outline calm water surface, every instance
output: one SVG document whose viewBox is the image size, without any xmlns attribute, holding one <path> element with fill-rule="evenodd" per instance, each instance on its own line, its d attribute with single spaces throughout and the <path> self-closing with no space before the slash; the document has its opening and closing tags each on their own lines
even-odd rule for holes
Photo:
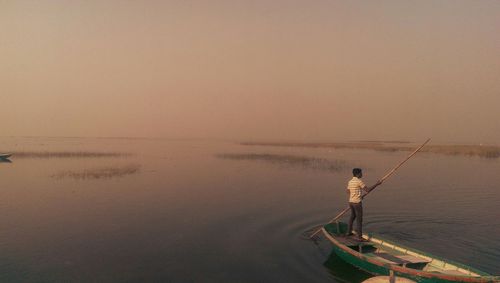
<svg viewBox="0 0 500 283">
<path fill-rule="evenodd" d="M 370 276 L 346 264 L 331 254 L 331 246 L 324 240 L 317 245 L 300 238 L 305 230 L 330 219 L 346 206 L 345 184 L 350 179 L 352 166 L 365 168 L 365 183 L 372 184 L 406 156 L 406 152 L 380 152 L 365 150 L 288 148 L 282 147 L 242 146 L 228 142 L 171 140 L 27 138 L 0 138 L 0 151 L 49 152 L 59 151 L 132 153 L 132 155 L 105 157 L 12 157 L 12 163 L 0 162 L 0 282 L 360 282 Z M 467 264 L 493 274 L 500 274 L 500 160 L 429 154 L 418 154 L 365 201 L 365 230 L 442 257 Z M 244 157 L 253 155 L 306 156 L 313 162 L 289 162 L 275 158 L 270 160 Z M 342 165 L 333 170 L 312 164 L 316 159 Z M 220 158 L 221 154 L 238 154 L 239 158 Z"/>
</svg>

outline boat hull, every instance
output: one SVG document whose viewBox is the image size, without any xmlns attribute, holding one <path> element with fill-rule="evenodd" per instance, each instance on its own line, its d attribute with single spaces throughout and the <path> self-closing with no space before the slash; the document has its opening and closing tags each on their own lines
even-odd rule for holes
<svg viewBox="0 0 500 283">
<path fill-rule="evenodd" d="M 478 277 L 466 276 L 459 276 L 446 274 L 434 273 L 382 262 L 366 256 L 343 244 L 338 241 L 329 233 L 327 229 L 323 228 L 322 230 L 325 236 L 333 245 L 333 250 L 338 257 L 344 261 L 360 269 L 372 274 L 379 275 L 384 275 L 388 276 L 392 272 L 395 276 L 407 278 L 422 283 L 436 283 L 465 282 L 481 282 L 500 283 L 500 277 L 496 276 L 482 276 Z M 342 229 L 338 228 L 342 233 Z"/>
</svg>

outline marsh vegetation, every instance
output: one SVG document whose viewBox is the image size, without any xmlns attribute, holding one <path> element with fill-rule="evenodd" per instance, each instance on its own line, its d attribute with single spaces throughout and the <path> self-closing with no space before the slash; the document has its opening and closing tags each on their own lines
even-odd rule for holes
<svg viewBox="0 0 500 283">
<path fill-rule="evenodd" d="M 346 169 L 348 164 L 342 160 L 331 160 L 323 158 L 310 157 L 306 156 L 288 155 L 280 154 L 258 153 L 224 153 L 222 154 L 218 154 L 215 156 L 222 159 L 237 160 L 250 160 L 259 161 L 276 164 L 284 166 L 299 167 L 307 169 L 327 171 L 340 171 Z"/>
<path fill-rule="evenodd" d="M 13 158 L 97 158 L 120 157 L 124 157 L 131 156 L 131 153 L 117 152 L 78 151 L 7 151 L 11 153 Z"/>
<path fill-rule="evenodd" d="M 398 151 L 411 151 L 415 149 L 415 145 L 411 145 L 405 142 L 388 142 L 366 141 L 362 141 L 360 142 L 330 143 L 307 143 L 285 142 L 241 142 L 240 145 L 251 146 L 265 146 L 288 147 L 328 148 L 341 149 L 364 149 L 393 152 Z M 427 145 L 420 151 L 423 152 L 448 155 L 453 155 L 474 156 L 486 158 L 496 158 L 500 157 L 500 146 L 490 145 Z"/>
<path fill-rule="evenodd" d="M 52 178 L 59 179 L 69 178 L 82 180 L 85 179 L 106 179 L 119 177 L 123 177 L 127 175 L 131 175 L 140 172 L 140 165 L 131 164 L 124 166 L 115 166 L 94 168 L 77 171 L 68 170 L 60 172 L 51 176 Z"/>
</svg>

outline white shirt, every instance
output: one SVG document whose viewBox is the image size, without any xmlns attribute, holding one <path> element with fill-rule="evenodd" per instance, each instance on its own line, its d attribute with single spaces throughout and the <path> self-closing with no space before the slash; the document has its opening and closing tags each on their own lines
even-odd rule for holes
<svg viewBox="0 0 500 283">
<path fill-rule="evenodd" d="M 350 193 L 349 202 L 354 203 L 359 203 L 363 200 L 362 199 L 361 197 L 363 192 L 362 189 L 366 188 L 366 186 L 361 179 L 357 178 L 358 177 L 353 177 L 348 183 L 347 189 L 351 192 Z"/>
</svg>

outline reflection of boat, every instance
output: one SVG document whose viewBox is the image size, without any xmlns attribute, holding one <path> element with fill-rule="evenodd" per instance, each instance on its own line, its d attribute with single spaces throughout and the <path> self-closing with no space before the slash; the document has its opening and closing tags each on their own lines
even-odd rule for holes
<svg viewBox="0 0 500 283">
<path fill-rule="evenodd" d="M 397 276 L 408 278 L 420 282 L 500 282 L 500 276 L 493 276 L 465 265 L 438 258 L 432 255 L 402 246 L 377 237 L 373 237 L 366 235 L 362 235 L 369 242 L 359 242 L 349 237 L 343 236 L 347 230 L 347 224 L 340 222 L 325 225 L 322 229 L 322 231 L 326 237 L 333 245 L 333 249 L 337 256 L 346 262 L 372 274 L 383 275 L 388 275 L 393 274 Z"/>
<path fill-rule="evenodd" d="M 373 276 L 369 273 L 361 271 L 348 263 L 344 261 L 339 257 L 337 255 L 333 249 L 327 259 L 323 264 L 325 266 L 332 277 L 334 282 L 340 282 L 344 283 L 355 282 L 361 282 Z"/>
<path fill-rule="evenodd" d="M 7 159 L 13 155 L 11 154 L 0 154 L 0 159 Z"/>
</svg>

